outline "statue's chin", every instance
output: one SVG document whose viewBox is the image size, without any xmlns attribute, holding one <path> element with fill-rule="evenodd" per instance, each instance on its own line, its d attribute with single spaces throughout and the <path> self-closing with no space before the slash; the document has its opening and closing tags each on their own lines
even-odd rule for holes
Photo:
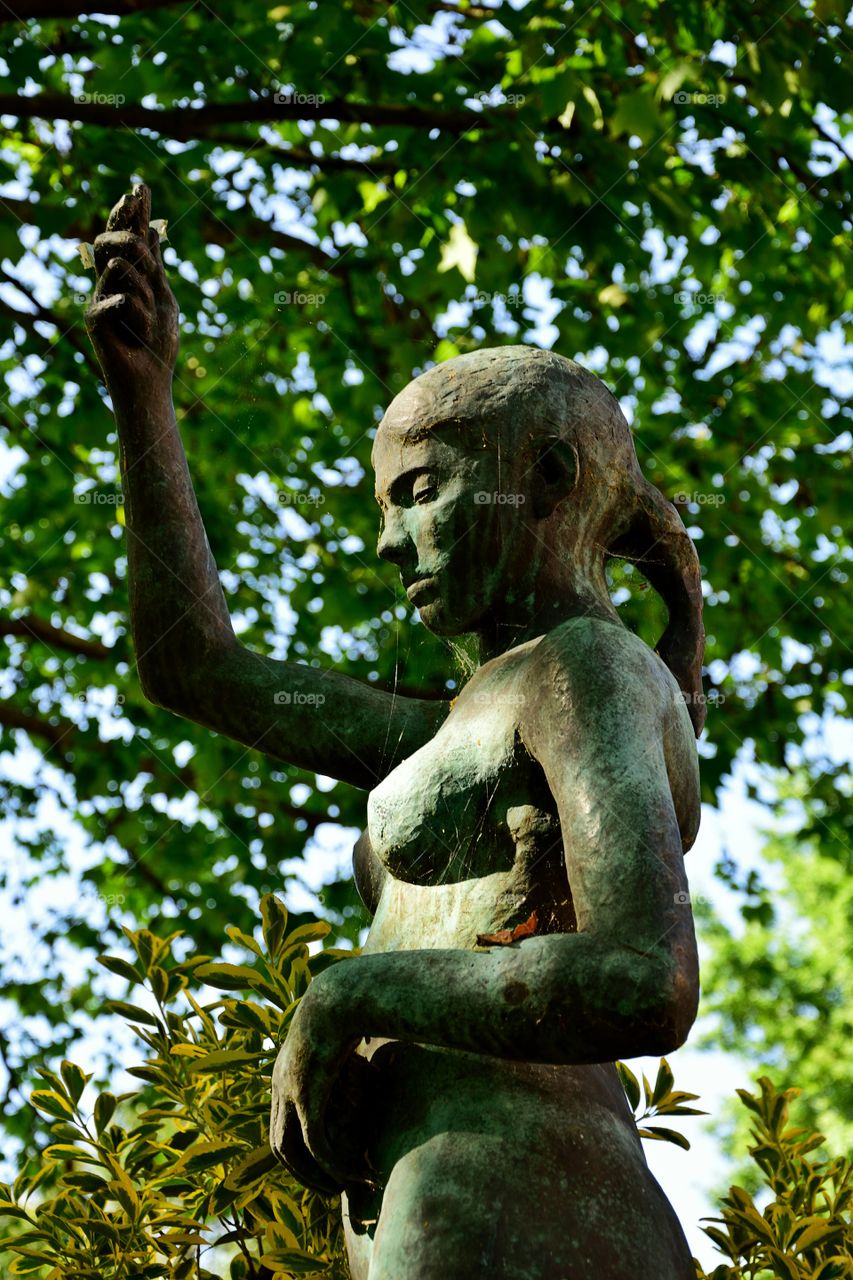
<svg viewBox="0 0 853 1280">
<path fill-rule="evenodd" d="M 460 618 L 449 611 L 445 602 L 438 600 L 418 606 L 418 614 L 423 624 L 434 634 L 447 637 L 456 637 L 468 634 L 475 630 L 475 625 L 469 617 Z"/>
<path fill-rule="evenodd" d="M 439 600 L 434 602 L 426 603 L 418 607 L 418 614 L 423 624 L 433 633 L 439 635 L 453 635 L 457 633 L 458 629 L 452 625 L 452 621 L 443 605 Z"/>
</svg>

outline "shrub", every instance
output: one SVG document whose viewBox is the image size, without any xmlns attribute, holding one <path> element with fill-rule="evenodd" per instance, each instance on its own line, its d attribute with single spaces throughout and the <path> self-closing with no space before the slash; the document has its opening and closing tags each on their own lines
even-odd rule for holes
<svg viewBox="0 0 853 1280">
<path fill-rule="evenodd" d="M 0 1213 L 13 1218 L 12 1234 L 0 1243 L 13 1257 L 9 1272 L 51 1280 L 221 1280 L 262 1280 L 275 1275 L 321 1275 L 337 1280 L 347 1276 L 338 1203 L 302 1189 L 273 1157 L 267 1141 L 272 1064 L 300 996 L 319 968 L 349 953 L 326 951 L 310 957 L 307 943 L 328 934 L 330 926 L 318 923 L 287 932 L 287 912 L 272 894 L 262 901 L 263 947 L 237 929 L 228 929 L 230 941 L 246 952 L 246 964 L 212 963 L 208 956 L 177 960 L 172 951 L 180 933 L 161 939 L 146 930 L 126 932 L 137 959 L 101 956 L 105 968 L 150 992 L 149 1008 L 114 999 L 108 1008 L 130 1021 L 149 1050 L 145 1063 L 130 1070 L 143 1084 L 141 1090 L 117 1096 L 101 1092 L 89 1116 L 80 1107 L 88 1077 L 75 1063 L 63 1062 L 59 1074 L 43 1069 L 44 1088 L 33 1093 L 32 1104 L 49 1121 L 52 1140 L 36 1173 L 23 1172 L 12 1187 L 0 1186 Z M 206 985 L 231 994 L 202 1006 L 192 993 Z"/>
<path fill-rule="evenodd" d="M 66 1060 L 57 1072 L 41 1070 L 44 1086 L 31 1096 L 51 1135 L 36 1168 L 22 1172 L 11 1187 L 0 1184 L 0 1215 L 11 1219 L 10 1234 L 1 1242 L 12 1275 L 54 1280 L 267 1280 L 278 1275 L 348 1277 L 338 1201 L 303 1189 L 274 1158 L 267 1143 L 272 1066 L 301 995 L 317 971 L 354 953 L 330 948 L 310 955 L 308 944 L 327 937 L 330 926 L 318 922 L 287 932 L 287 910 L 270 894 L 261 903 L 263 944 L 232 926 L 227 932 L 231 946 L 243 952 L 241 963 L 222 963 L 200 955 L 179 959 L 179 931 L 163 939 L 146 930 L 125 930 L 135 959 L 102 955 L 100 964 L 144 993 L 141 1005 L 113 999 L 106 1008 L 130 1022 L 148 1050 L 144 1063 L 129 1070 L 141 1087 L 125 1094 L 99 1093 L 89 1114 L 81 1104 L 90 1075 Z M 807 1157 L 824 1139 L 788 1126 L 788 1103 L 797 1090 L 778 1092 L 763 1078 L 760 1097 L 738 1091 L 754 1118 L 752 1154 L 773 1197 L 762 1213 L 742 1187 L 732 1187 L 708 1234 L 731 1261 L 706 1275 L 697 1264 L 698 1280 L 836 1280 L 853 1275 L 849 1211 L 853 1189 L 850 1163 L 841 1159 L 816 1163 Z M 697 1096 L 676 1090 L 670 1065 L 662 1059 L 653 1085 L 622 1063 L 616 1064 L 641 1137 L 690 1147 L 683 1134 L 651 1122 L 661 1117 L 703 1114 L 689 1105 Z M 202 1004 L 211 988 L 226 994 Z"/>
<path fill-rule="evenodd" d="M 849 1213 L 853 1196 L 853 1166 L 848 1158 L 813 1160 L 809 1155 L 824 1143 L 823 1135 L 788 1125 L 789 1103 L 800 1091 L 794 1088 L 778 1091 L 767 1077 L 759 1078 L 760 1096 L 738 1089 L 739 1097 L 752 1114 L 750 1155 L 760 1171 L 767 1201 L 762 1212 L 745 1189 L 733 1185 L 722 1202 L 720 1218 L 708 1220 L 718 1224 L 703 1228 L 717 1246 L 731 1261 L 706 1274 L 699 1268 L 699 1280 L 849 1280 L 853 1273 L 853 1232 Z"/>
</svg>

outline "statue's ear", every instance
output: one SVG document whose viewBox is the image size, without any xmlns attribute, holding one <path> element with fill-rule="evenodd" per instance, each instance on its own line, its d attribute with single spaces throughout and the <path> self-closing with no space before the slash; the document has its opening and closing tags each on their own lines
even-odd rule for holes
<svg viewBox="0 0 853 1280">
<path fill-rule="evenodd" d="M 537 442 L 535 458 L 531 470 L 533 515 L 540 519 L 548 518 L 560 503 L 573 491 L 578 479 L 579 466 L 577 452 L 571 444 L 561 438 L 552 436 Z"/>
</svg>

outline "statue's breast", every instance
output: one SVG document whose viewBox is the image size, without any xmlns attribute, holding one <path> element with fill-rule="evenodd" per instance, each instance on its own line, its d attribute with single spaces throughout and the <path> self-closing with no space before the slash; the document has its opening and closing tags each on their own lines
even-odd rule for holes
<svg viewBox="0 0 853 1280">
<path fill-rule="evenodd" d="M 518 732 L 518 702 L 512 695 L 511 671 L 506 671 L 499 680 L 472 681 L 435 737 L 394 769 L 370 794 L 367 807 L 369 837 L 373 852 L 391 875 L 410 884 L 431 885 L 455 883 L 511 868 L 517 860 L 519 837 L 517 815 L 519 807 L 542 807 L 552 814 L 555 806 L 539 767 L 524 747 Z"/>
<path fill-rule="evenodd" d="M 488 870 L 498 870 L 503 859 L 512 864 L 514 847 L 505 825 L 507 785 L 514 761 L 514 742 L 486 727 L 479 733 L 448 722 L 431 741 L 399 765 L 371 793 L 368 800 L 368 830 L 375 855 L 395 878 L 417 884 L 436 884 L 471 878 Z"/>
</svg>

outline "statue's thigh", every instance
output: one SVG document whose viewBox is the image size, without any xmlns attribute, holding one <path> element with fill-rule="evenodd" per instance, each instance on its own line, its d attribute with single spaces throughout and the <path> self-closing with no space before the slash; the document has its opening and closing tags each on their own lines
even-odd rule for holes
<svg viewBox="0 0 853 1280">
<path fill-rule="evenodd" d="M 396 1164 L 387 1184 L 372 1247 L 361 1237 L 361 1265 L 353 1272 L 371 1280 L 489 1280 L 694 1280 L 695 1275 L 685 1243 L 670 1208 L 645 1166 L 621 1167 L 604 1159 L 586 1167 L 553 1163 L 534 1149 L 518 1150 L 491 1134 L 459 1131 L 437 1134 L 407 1152 Z"/>
</svg>

